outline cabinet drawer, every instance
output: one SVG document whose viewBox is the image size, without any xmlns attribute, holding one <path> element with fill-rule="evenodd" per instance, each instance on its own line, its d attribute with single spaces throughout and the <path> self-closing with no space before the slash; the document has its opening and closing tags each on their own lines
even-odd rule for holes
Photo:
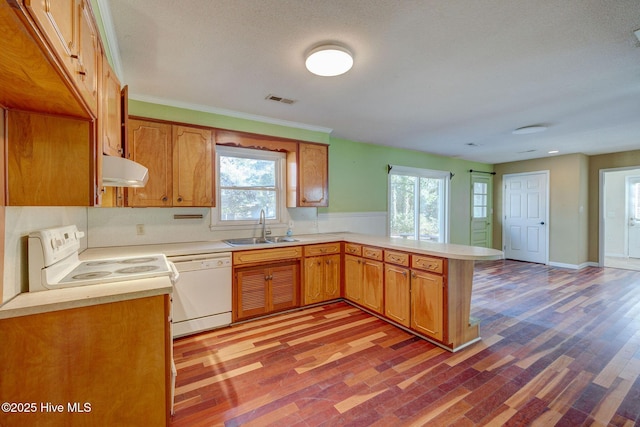
<svg viewBox="0 0 640 427">
<path fill-rule="evenodd" d="M 409 266 L 409 254 L 405 253 L 386 250 L 384 253 L 385 262 L 399 265 L 404 266 Z"/>
<path fill-rule="evenodd" d="M 444 270 L 444 264 L 443 259 L 426 256 L 418 255 L 412 255 L 412 268 L 414 268 L 429 271 L 440 274 L 442 274 Z"/>
<path fill-rule="evenodd" d="M 362 254 L 363 257 L 376 260 L 382 261 L 383 259 L 383 250 L 379 248 L 369 247 L 363 247 Z"/>
<path fill-rule="evenodd" d="M 295 258 L 300 258 L 302 255 L 302 247 L 298 246 L 292 247 L 285 247 L 273 249 L 261 249 L 237 252 L 233 252 L 233 264 L 234 266 L 238 265 L 256 263 L 271 261 L 278 261 Z"/>
<path fill-rule="evenodd" d="M 312 245 L 306 246 L 304 248 L 304 256 L 314 256 L 340 253 L 340 244 L 336 242 L 337 243 L 332 243 Z"/>
<path fill-rule="evenodd" d="M 349 243 L 345 243 L 345 253 L 353 255 L 360 256 L 362 255 L 362 246 L 357 244 Z"/>
</svg>

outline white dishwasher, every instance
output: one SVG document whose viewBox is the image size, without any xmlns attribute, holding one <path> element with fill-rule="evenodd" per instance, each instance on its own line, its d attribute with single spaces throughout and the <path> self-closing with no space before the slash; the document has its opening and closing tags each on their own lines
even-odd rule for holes
<svg viewBox="0 0 640 427">
<path fill-rule="evenodd" d="M 170 261 L 174 263 L 179 273 L 179 277 L 174 286 L 172 305 L 173 337 L 179 337 L 231 324 L 232 296 L 232 275 L 231 252 L 191 255 L 168 257 Z"/>
</svg>

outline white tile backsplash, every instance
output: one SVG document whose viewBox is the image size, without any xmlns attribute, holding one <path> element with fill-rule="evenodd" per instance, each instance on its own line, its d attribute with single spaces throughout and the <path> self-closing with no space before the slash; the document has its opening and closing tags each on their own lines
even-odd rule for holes
<svg viewBox="0 0 640 427">
<path fill-rule="evenodd" d="M 78 229 L 88 234 L 87 208 L 81 207 L 6 207 L 5 214 L 5 255 L 3 297 L 3 303 L 21 292 L 28 290 L 27 242 L 29 233 L 36 230 L 73 224 L 77 225 Z M 86 249 L 88 240 L 84 238 L 81 242 L 81 250 Z"/>
</svg>

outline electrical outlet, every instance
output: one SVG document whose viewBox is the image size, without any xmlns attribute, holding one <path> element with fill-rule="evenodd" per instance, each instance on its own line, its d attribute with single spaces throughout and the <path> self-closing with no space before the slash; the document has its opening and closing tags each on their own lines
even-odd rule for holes
<svg viewBox="0 0 640 427">
<path fill-rule="evenodd" d="M 144 224 L 136 224 L 136 234 L 139 235 L 144 235 L 145 233 Z"/>
</svg>

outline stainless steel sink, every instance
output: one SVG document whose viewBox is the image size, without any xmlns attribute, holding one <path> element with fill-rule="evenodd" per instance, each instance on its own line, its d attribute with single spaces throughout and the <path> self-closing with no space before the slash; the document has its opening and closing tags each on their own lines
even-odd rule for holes
<svg viewBox="0 0 640 427">
<path fill-rule="evenodd" d="M 273 237 L 269 237 L 265 239 L 256 237 L 250 238 L 246 238 L 230 239 L 224 240 L 222 241 L 231 246 L 259 245 L 264 244 L 270 244 L 287 243 L 299 241 L 292 238 L 284 236 L 275 236 Z"/>
</svg>

